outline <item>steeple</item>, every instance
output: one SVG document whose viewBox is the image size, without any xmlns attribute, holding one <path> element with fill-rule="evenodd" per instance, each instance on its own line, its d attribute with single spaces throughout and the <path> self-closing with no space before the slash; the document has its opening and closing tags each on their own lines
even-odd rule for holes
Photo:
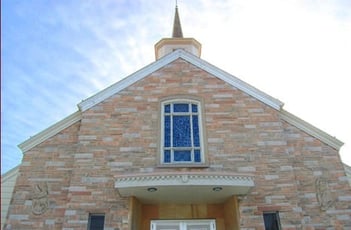
<svg viewBox="0 0 351 230">
<path fill-rule="evenodd" d="M 174 20 L 173 28 L 173 32 L 172 37 L 175 38 L 183 38 L 183 35 L 180 21 L 179 16 L 178 10 L 178 6 L 176 5 Z"/>
<path fill-rule="evenodd" d="M 173 25 L 173 30 L 172 37 L 170 38 L 165 38 L 161 39 L 158 43 L 155 44 L 155 54 L 156 60 L 157 60 L 170 53 L 178 49 L 182 49 L 198 57 L 200 57 L 201 53 L 201 45 L 198 41 L 193 38 L 184 38 L 183 35 L 179 16 L 178 9 L 178 5 L 176 4 L 174 20 Z"/>
</svg>

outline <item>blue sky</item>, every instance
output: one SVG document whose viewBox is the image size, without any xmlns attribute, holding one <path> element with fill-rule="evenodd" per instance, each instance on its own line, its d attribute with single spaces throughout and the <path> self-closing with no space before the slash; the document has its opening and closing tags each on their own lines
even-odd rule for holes
<svg viewBox="0 0 351 230">
<path fill-rule="evenodd" d="M 20 164 L 23 155 L 17 145 L 34 135 L 76 111 L 78 103 L 154 61 L 154 44 L 162 38 L 171 36 L 175 1 L 171 0 L 104 0 L 100 1 L 90 0 L 30 0 L 1 0 L 1 7 L 1 155 L 1 174 Z M 178 0 L 179 10 L 184 36 L 193 37 L 202 43 L 202 58 L 211 63 L 243 80 L 285 103 L 285 109 L 339 139 L 345 143 L 340 152 L 344 162 L 351 165 L 351 112 L 349 99 L 351 95 L 350 85 L 351 69 L 351 2 L 347 0 L 324 1 L 308 0 L 287 1 L 273 0 L 194 0 L 190 1 Z"/>
</svg>

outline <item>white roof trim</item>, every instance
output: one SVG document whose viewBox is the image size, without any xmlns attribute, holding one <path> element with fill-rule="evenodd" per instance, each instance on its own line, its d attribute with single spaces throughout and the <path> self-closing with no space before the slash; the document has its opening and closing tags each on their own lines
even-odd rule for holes
<svg viewBox="0 0 351 230">
<path fill-rule="evenodd" d="M 49 138 L 55 135 L 66 128 L 67 128 L 75 123 L 80 120 L 81 120 L 81 112 L 77 111 L 60 121 L 46 129 L 40 132 L 39 133 L 20 144 L 18 146 L 22 151 L 24 153 L 39 144 L 43 142 Z"/>
<path fill-rule="evenodd" d="M 264 103 L 279 111 L 281 118 L 286 121 L 309 134 L 315 137 L 334 148 L 339 150 L 343 144 L 342 142 L 310 124 L 282 109 L 284 103 L 259 90 L 228 73 L 193 55 L 181 49 L 179 49 L 156 61 L 118 82 L 92 96 L 78 104 L 79 111 L 74 113 L 55 124 L 20 144 L 18 146 L 23 152 L 27 151 L 51 137 L 80 120 L 81 120 L 81 113 L 89 109 L 95 105 L 101 102 L 147 76 L 157 70 L 177 59 L 181 58 L 213 75 L 259 100 Z"/>
<path fill-rule="evenodd" d="M 277 110 L 279 110 L 283 106 L 282 102 L 272 97 L 248 84 L 228 73 L 189 53 L 181 49 L 179 49 L 165 56 L 153 63 L 145 67 L 131 75 L 118 82 L 103 90 L 99 92 L 93 96 L 81 102 L 78 106 L 81 111 L 85 111 L 95 105 L 99 103 L 145 77 L 166 65 L 179 58 L 181 58 L 200 68 L 224 81 L 233 86 L 241 90 Z"/>
<path fill-rule="evenodd" d="M 259 90 L 245 82 L 234 76 L 209 63 L 197 57 L 187 53 L 183 52 L 185 54 L 180 57 L 187 61 L 209 73 L 215 76 L 229 84 L 235 87 L 252 96 L 262 102 L 268 105 L 277 110 L 279 110 L 283 107 L 284 103 Z"/>
<path fill-rule="evenodd" d="M 8 180 L 9 179 L 10 179 L 15 176 L 17 177 L 17 175 L 19 171 L 19 165 L 11 169 L 7 172 L 2 175 L 1 176 L 1 184 L 2 184 Z"/>
<path fill-rule="evenodd" d="M 328 145 L 338 150 L 341 148 L 344 143 L 334 137 L 331 136 L 325 132 L 319 129 L 303 120 L 288 112 L 282 109 L 279 113 L 281 118 L 291 124 L 300 129 L 313 136 L 317 138 Z"/>
<path fill-rule="evenodd" d="M 175 55 L 174 52 L 172 54 L 164 56 L 164 57 L 152 63 L 145 67 L 130 75 L 118 82 L 92 96 L 78 104 L 78 106 L 81 111 L 85 111 L 89 109 L 95 105 L 101 102 L 131 85 L 142 79 L 152 73 L 156 71 L 166 65 L 177 59 L 179 55 Z"/>
</svg>

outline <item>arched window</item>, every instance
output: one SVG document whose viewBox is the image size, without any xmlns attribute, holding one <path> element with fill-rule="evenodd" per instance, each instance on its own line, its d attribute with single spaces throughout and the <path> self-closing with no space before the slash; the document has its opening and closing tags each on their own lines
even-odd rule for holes
<svg viewBox="0 0 351 230">
<path fill-rule="evenodd" d="M 200 102 L 193 100 L 182 100 L 176 99 L 174 100 L 169 100 L 162 103 L 161 134 L 161 164 L 201 164 L 205 163 L 204 154 L 202 124 L 201 106 Z"/>
</svg>

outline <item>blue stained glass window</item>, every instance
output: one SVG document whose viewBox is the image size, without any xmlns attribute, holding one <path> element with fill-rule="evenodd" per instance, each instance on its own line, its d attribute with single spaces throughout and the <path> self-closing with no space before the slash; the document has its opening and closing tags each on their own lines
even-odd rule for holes
<svg viewBox="0 0 351 230">
<path fill-rule="evenodd" d="M 189 151 L 185 150 L 181 150 L 183 151 L 174 151 L 174 160 L 177 161 L 191 161 L 191 153 L 190 149 Z"/>
<path fill-rule="evenodd" d="M 164 123 L 164 146 L 166 147 L 170 147 L 171 145 L 171 123 L 170 116 L 165 116 Z"/>
<path fill-rule="evenodd" d="M 169 105 L 165 105 L 164 112 L 166 113 L 170 113 L 170 105 L 168 104 Z"/>
<path fill-rule="evenodd" d="M 201 157 L 200 150 L 195 150 L 194 153 L 194 161 L 197 162 L 201 162 Z"/>
<path fill-rule="evenodd" d="M 203 162 L 203 155 L 201 145 L 201 138 L 200 130 L 201 132 L 199 106 L 197 103 L 177 102 L 171 102 L 164 104 L 163 113 L 163 139 L 162 148 L 163 146 L 162 155 L 162 163 L 199 163 Z"/>
<path fill-rule="evenodd" d="M 176 147 L 191 147 L 191 134 L 190 121 L 190 117 L 188 116 L 173 116 L 173 146 Z"/>
<path fill-rule="evenodd" d="M 192 105 L 192 112 L 198 112 L 197 107 L 197 105 L 193 104 Z"/>
<path fill-rule="evenodd" d="M 172 105 L 174 106 L 174 112 L 188 112 L 189 110 L 189 104 L 185 104 L 181 103 L 183 104 L 176 104 Z"/>
<path fill-rule="evenodd" d="M 192 118 L 193 132 L 193 136 L 194 146 L 196 147 L 200 147 L 200 142 L 199 131 L 198 120 L 198 116 L 196 115 L 195 114 Z"/>
<path fill-rule="evenodd" d="M 171 154 L 170 150 L 165 150 L 164 153 L 164 162 L 166 163 L 170 163 L 171 161 Z"/>
</svg>

